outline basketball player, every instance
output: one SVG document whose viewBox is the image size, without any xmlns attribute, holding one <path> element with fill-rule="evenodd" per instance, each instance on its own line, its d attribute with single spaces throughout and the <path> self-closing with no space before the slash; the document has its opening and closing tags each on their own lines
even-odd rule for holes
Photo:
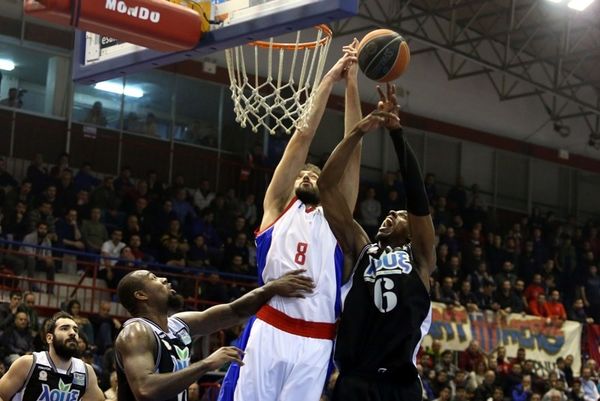
<svg viewBox="0 0 600 401">
<path fill-rule="evenodd" d="M 335 322 L 341 307 L 339 296 L 343 255 L 320 207 L 317 181 L 320 171 L 315 165 L 305 164 L 309 149 L 334 84 L 342 79 L 346 80 L 345 126 L 348 132 L 361 118 L 360 100 L 358 95 L 356 49 L 358 43 L 357 39 L 343 48 L 344 54 L 324 77 L 319 86 L 307 119 L 307 126 L 298 128 L 290 140 L 269 184 L 264 201 L 264 215 L 256 236 L 259 282 L 269 282 L 294 269 L 304 268 L 315 283 L 315 291 L 304 299 L 287 299 L 275 297 L 257 313 L 256 319 L 248 324 L 241 338 L 241 345 L 245 347 L 244 366 L 232 365 L 224 379 L 219 399 L 223 401 L 318 401 L 325 383 L 335 335 Z M 347 208 L 354 209 L 357 196 L 360 155 L 360 147 L 356 146 L 341 184 L 342 200 Z"/>
<path fill-rule="evenodd" d="M 336 148 L 330 157 L 318 181 L 322 204 L 328 221 L 350 263 L 345 266 L 355 265 L 351 280 L 345 288 L 344 312 L 341 319 L 336 344 L 335 358 L 340 374 L 334 390 L 333 399 L 337 401 L 412 401 L 421 399 L 421 387 L 416 367 L 415 357 L 423 336 L 427 333 L 431 320 L 429 289 L 429 278 L 435 264 L 433 223 L 429 214 L 429 205 L 418 163 L 402 132 L 399 121 L 394 86 L 388 86 L 387 96 L 378 88 L 381 98 L 377 111 L 364 118 L 356 127 Z M 407 198 L 407 210 L 390 211 L 378 230 L 375 243 L 371 243 L 365 232 L 353 219 L 351 209 L 347 208 L 340 190 L 340 178 L 347 167 L 347 161 L 363 136 L 369 131 L 383 125 L 388 129 L 397 154 Z"/>
<path fill-rule="evenodd" d="M 22 356 L 13 363 L 8 371 L 0 380 L 0 401 L 50 401 L 54 400 L 77 401 L 104 401 L 104 396 L 98 385 L 96 375 L 92 367 L 74 356 L 78 354 L 78 335 L 79 329 L 72 316 L 64 312 L 58 312 L 46 323 L 46 340 L 50 350 Z"/>
<path fill-rule="evenodd" d="M 146 270 L 137 270 L 126 275 L 119 283 L 117 291 L 121 303 L 134 317 L 125 322 L 115 344 L 118 382 L 118 399 L 125 401 L 187 401 L 187 388 L 205 373 L 220 368 L 229 361 L 241 362 L 241 351 L 234 347 L 223 347 L 203 360 L 190 364 L 190 351 L 193 336 L 206 335 L 242 323 L 274 296 L 291 297 L 302 297 L 309 294 L 313 288 L 312 280 L 303 274 L 305 270 L 296 270 L 246 294 L 230 304 L 218 305 L 201 312 L 184 312 L 168 317 L 168 310 L 177 300 L 175 292 L 165 278 L 161 278 Z"/>
</svg>

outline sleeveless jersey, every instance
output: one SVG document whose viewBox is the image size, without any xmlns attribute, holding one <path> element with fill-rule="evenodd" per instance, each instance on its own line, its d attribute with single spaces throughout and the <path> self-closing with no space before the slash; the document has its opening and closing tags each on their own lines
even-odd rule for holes
<svg viewBox="0 0 600 401">
<path fill-rule="evenodd" d="M 167 319 L 169 331 L 165 333 L 156 323 L 144 318 L 133 318 L 126 321 L 123 326 L 124 327 L 134 322 L 140 322 L 150 327 L 155 335 L 157 346 L 157 352 L 155 358 L 155 366 L 154 368 L 156 373 L 168 373 L 177 371 L 189 367 L 192 340 L 188 325 L 179 318 L 171 317 Z M 135 399 L 123 370 L 123 364 L 120 356 L 117 352 L 116 358 L 117 364 L 118 390 L 118 400 L 134 401 Z M 164 400 L 167 401 L 187 401 L 187 388 L 176 396 Z"/>
<path fill-rule="evenodd" d="M 51 359 L 47 351 L 33 353 L 33 363 L 25 382 L 23 388 L 12 397 L 11 401 L 52 401 L 56 400 L 65 401 L 76 401 L 81 400 L 85 392 L 87 384 L 87 369 L 85 364 L 81 359 L 75 358 L 71 358 L 71 367 L 66 371 L 58 369 Z"/>
<path fill-rule="evenodd" d="M 429 294 L 418 273 L 416 263 L 413 259 L 410 245 L 397 248 L 382 249 L 376 244 L 370 244 L 363 249 L 356 264 L 352 279 L 345 287 L 343 291 L 345 295 L 344 308 L 336 340 L 335 359 L 341 374 L 350 374 L 381 377 L 393 377 L 395 381 L 407 383 L 417 380 L 416 355 L 423 337 L 427 334 L 431 321 L 431 303 Z"/>
<path fill-rule="evenodd" d="M 274 280 L 293 270 L 306 269 L 306 274 L 312 278 L 316 287 L 312 294 L 307 294 L 305 298 L 285 298 L 276 295 L 269 301 L 269 305 L 291 317 L 313 322 L 334 323 L 341 310 L 340 294 L 343 254 L 324 216 L 322 207 L 309 208 L 299 200 L 294 198 L 280 217 L 268 228 L 257 234 L 256 238 L 257 252 L 257 263 L 260 284 Z"/>
</svg>

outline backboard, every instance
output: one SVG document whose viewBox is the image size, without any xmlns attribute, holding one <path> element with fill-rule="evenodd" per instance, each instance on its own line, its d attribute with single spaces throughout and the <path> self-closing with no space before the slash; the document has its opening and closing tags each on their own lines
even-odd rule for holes
<svg viewBox="0 0 600 401">
<path fill-rule="evenodd" d="M 212 0 L 210 7 L 210 19 L 221 21 L 220 25 L 212 25 L 209 31 L 204 33 L 196 48 L 190 50 L 170 53 L 152 50 L 129 43 L 120 42 L 107 36 L 98 35 L 90 32 L 76 31 L 73 72 L 73 80 L 78 83 L 91 84 L 110 79 L 123 74 L 132 73 L 165 65 L 204 55 L 238 45 L 303 29 L 312 26 L 356 15 L 358 11 L 358 0 Z M 170 0 L 175 3 L 186 4 L 196 10 L 195 3 L 202 2 L 190 0 Z"/>
</svg>

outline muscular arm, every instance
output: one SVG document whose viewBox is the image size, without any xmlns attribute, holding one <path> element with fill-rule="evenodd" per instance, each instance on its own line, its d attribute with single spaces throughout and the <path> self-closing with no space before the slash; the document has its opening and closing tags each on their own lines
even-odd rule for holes
<svg viewBox="0 0 600 401">
<path fill-rule="evenodd" d="M 429 276 L 435 268 L 435 262 L 436 258 L 434 246 L 435 238 L 434 229 L 431 217 L 429 213 L 429 205 L 420 169 L 415 155 L 403 135 L 402 128 L 390 130 L 390 135 L 398 158 L 400 169 L 407 198 L 407 208 L 411 240 L 413 254 L 418 263 L 421 268 L 421 272 L 428 277 L 421 277 L 429 283 Z"/>
<path fill-rule="evenodd" d="M 277 295 L 289 297 L 302 297 L 303 294 L 311 292 L 314 286 L 313 282 L 309 277 L 301 275 L 305 270 L 298 270 L 286 274 L 280 278 L 270 282 L 248 293 L 234 301 L 228 304 L 214 306 L 202 312 L 185 312 L 179 313 L 173 316 L 182 320 L 188 325 L 193 336 L 209 334 L 242 323 L 251 316 L 257 313 L 260 308 L 269 301 L 272 297 Z"/>
<path fill-rule="evenodd" d="M 19 358 L 10 366 L 10 368 L 0 380 L 0 401 L 9 401 L 22 387 L 33 363 L 33 355 L 27 355 Z"/>
<path fill-rule="evenodd" d="M 264 213 L 260 228 L 262 230 L 274 221 L 281 213 L 291 198 L 295 179 L 301 168 L 305 164 L 309 149 L 317 129 L 325 110 L 326 105 L 334 83 L 339 80 L 346 65 L 351 61 L 355 60 L 355 56 L 345 54 L 324 77 L 318 87 L 304 127 L 297 129 L 287 145 L 281 160 L 276 168 L 264 198 Z"/>
<path fill-rule="evenodd" d="M 361 227 L 356 223 L 340 189 L 340 182 L 349 162 L 350 157 L 359 145 L 365 133 L 357 125 L 338 145 L 331 154 L 319 178 L 318 183 L 321 201 L 326 218 L 345 255 L 354 261 L 364 246 L 369 243 L 369 238 Z M 349 278 L 352 266 L 351 260 L 346 262 L 344 272 L 344 282 Z"/>
<path fill-rule="evenodd" d="M 362 114 L 358 84 L 358 63 L 351 63 L 348 68 L 346 75 L 345 107 L 344 122 L 344 137 L 349 136 L 356 125 L 362 118 Z M 341 179 L 340 187 L 340 191 L 347 204 L 350 211 L 354 211 L 358 195 L 362 143 L 362 138 L 350 155 L 347 167 Z M 354 39 L 351 47 L 355 49 L 358 44 L 358 40 Z"/>
<path fill-rule="evenodd" d="M 119 335 L 116 341 L 116 351 L 120 356 L 128 383 L 137 401 L 153 401 L 173 398 L 186 389 L 201 376 L 216 368 L 204 360 L 196 362 L 185 368 L 171 373 L 155 373 L 155 367 L 156 339 L 150 328 L 141 323 L 131 323 Z"/>
<path fill-rule="evenodd" d="M 85 393 L 82 398 L 82 401 L 104 401 L 105 399 L 104 395 L 98 385 L 98 380 L 95 372 L 92 366 L 86 363 L 86 368 L 88 376 L 87 386 Z"/>
</svg>

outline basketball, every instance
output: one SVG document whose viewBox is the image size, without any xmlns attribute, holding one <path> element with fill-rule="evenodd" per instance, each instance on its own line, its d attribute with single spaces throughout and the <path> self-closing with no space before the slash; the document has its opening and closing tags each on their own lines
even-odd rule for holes
<svg viewBox="0 0 600 401">
<path fill-rule="evenodd" d="M 395 80 L 404 73 L 410 61 L 410 51 L 407 43 L 401 35 L 389 29 L 378 29 L 370 32 L 360 41 L 358 48 L 358 63 L 361 70 L 369 79 L 379 82 L 387 82 Z"/>
</svg>

